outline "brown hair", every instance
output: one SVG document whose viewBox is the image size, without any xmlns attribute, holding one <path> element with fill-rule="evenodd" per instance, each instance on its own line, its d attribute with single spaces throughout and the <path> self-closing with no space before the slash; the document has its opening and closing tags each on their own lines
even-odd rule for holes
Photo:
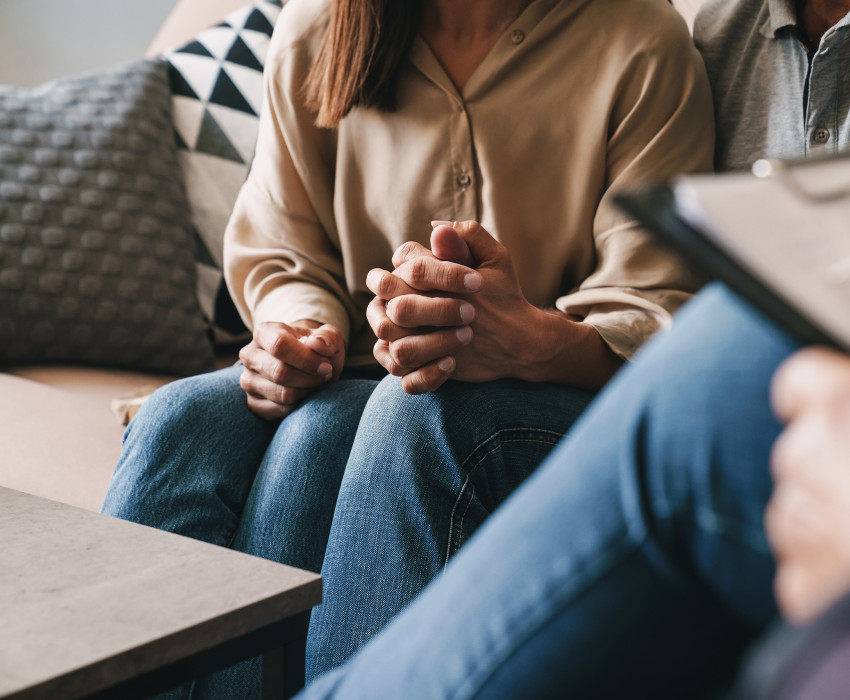
<svg viewBox="0 0 850 700">
<path fill-rule="evenodd" d="M 307 105 L 317 112 L 316 125 L 324 127 L 335 127 L 355 106 L 372 107 L 391 112 L 396 106 L 396 81 L 402 63 L 407 56 L 419 28 L 422 10 L 422 0 L 333 0 L 330 22 L 317 58 L 307 79 Z"/>
</svg>

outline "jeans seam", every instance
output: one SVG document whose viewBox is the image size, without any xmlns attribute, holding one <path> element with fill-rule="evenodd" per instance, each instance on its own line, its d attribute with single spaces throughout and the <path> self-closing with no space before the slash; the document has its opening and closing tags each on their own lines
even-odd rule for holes
<svg viewBox="0 0 850 700">
<path fill-rule="evenodd" d="M 554 446 L 563 438 L 564 433 L 528 427 L 522 428 L 513 428 L 497 431 L 473 449 L 469 456 L 461 462 L 461 470 L 465 472 L 465 479 L 450 513 L 449 524 L 449 532 L 444 563 L 444 567 L 447 565 L 453 553 L 459 550 L 464 541 L 463 527 L 464 521 L 473 500 L 475 491 L 473 484 L 465 508 L 455 529 L 455 521 L 458 508 L 470 485 L 471 476 L 490 456 L 501 450 L 503 445 L 522 443 L 534 443 Z M 503 433 L 512 433 L 514 432 L 532 432 L 551 435 L 554 440 L 548 440 L 528 438 L 516 439 L 499 439 Z M 486 445 L 498 439 L 498 444 L 492 447 L 485 453 L 467 470 L 466 466 L 474 456 Z M 455 530 L 457 530 L 458 543 L 454 547 Z"/>
<path fill-rule="evenodd" d="M 462 547 L 464 538 L 463 527 L 464 521 L 475 496 L 475 488 L 473 484 L 469 494 L 469 498 L 460 519 L 458 526 L 458 540 L 457 547 L 454 549 L 458 550 Z"/>
</svg>

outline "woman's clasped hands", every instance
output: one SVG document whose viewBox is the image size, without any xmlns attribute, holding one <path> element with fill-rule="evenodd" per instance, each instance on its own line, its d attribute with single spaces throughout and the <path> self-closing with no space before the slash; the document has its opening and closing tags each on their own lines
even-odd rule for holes
<svg viewBox="0 0 850 700">
<path fill-rule="evenodd" d="M 261 417 L 270 420 L 281 419 L 293 411 L 301 400 L 314 390 L 328 381 L 338 379 L 344 363 L 345 347 L 342 333 L 332 325 L 307 320 L 295 322 L 291 325 L 277 322 L 262 322 L 255 327 L 252 341 L 240 351 L 239 357 L 244 367 L 239 383 L 246 393 L 249 409 Z"/>
<path fill-rule="evenodd" d="M 522 293 L 508 250 L 475 221 L 448 223 L 436 222 L 431 237 L 431 249 L 410 241 L 397 249 L 392 260 L 395 270 L 372 269 L 367 278 L 367 286 L 375 295 L 367 310 L 367 318 L 378 339 L 374 349 L 375 358 L 391 374 L 401 377 L 404 390 L 412 395 L 435 390 L 450 377 L 466 381 L 479 382 L 520 375 L 529 358 L 529 334 L 543 312 L 528 302 Z"/>
</svg>

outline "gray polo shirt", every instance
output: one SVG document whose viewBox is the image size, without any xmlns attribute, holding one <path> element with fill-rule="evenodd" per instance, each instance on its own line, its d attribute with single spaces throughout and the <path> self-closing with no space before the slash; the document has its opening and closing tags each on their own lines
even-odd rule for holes
<svg viewBox="0 0 850 700">
<path fill-rule="evenodd" d="M 694 39 L 705 61 L 714 96 L 717 127 L 716 163 L 717 170 L 748 168 L 759 157 L 798 157 L 831 153 L 847 149 L 850 138 L 850 73 L 842 68 L 850 65 L 850 14 L 826 32 L 817 48 L 807 48 L 797 21 L 794 0 L 705 0 L 695 22 Z"/>
</svg>

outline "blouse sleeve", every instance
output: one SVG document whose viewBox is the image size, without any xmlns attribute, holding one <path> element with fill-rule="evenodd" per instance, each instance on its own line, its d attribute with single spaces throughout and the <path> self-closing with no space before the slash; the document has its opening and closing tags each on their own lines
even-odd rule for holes
<svg viewBox="0 0 850 700">
<path fill-rule="evenodd" d="M 345 285 L 343 265 L 334 223 L 332 198 L 334 131 L 315 127 L 312 116 L 303 103 L 303 85 L 310 63 L 310 49 L 276 31 L 270 49 L 264 79 L 264 100 L 259 122 L 259 133 L 251 171 L 239 195 L 225 235 L 225 278 L 239 312 L 249 328 L 266 321 L 292 322 L 303 319 L 332 324 L 342 332 L 347 343 L 355 308 Z M 287 26 L 287 22 L 279 22 L 278 28 Z"/>
<path fill-rule="evenodd" d="M 713 108 L 707 79 L 701 59 L 677 16 L 677 25 L 662 26 L 629 56 L 619 76 L 620 88 L 610 118 L 607 157 L 607 185 L 594 218 L 593 233 L 596 256 L 596 269 L 571 293 L 556 300 L 556 307 L 593 325 L 613 351 L 627 360 L 654 331 L 669 325 L 673 313 L 699 287 L 699 281 L 675 255 L 656 246 L 646 232 L 613 205 L 612 198 L 619 190 L 650 180 L 659 181 L 678 173 L 712 169 L 714 142 Z"/>
</svg>

